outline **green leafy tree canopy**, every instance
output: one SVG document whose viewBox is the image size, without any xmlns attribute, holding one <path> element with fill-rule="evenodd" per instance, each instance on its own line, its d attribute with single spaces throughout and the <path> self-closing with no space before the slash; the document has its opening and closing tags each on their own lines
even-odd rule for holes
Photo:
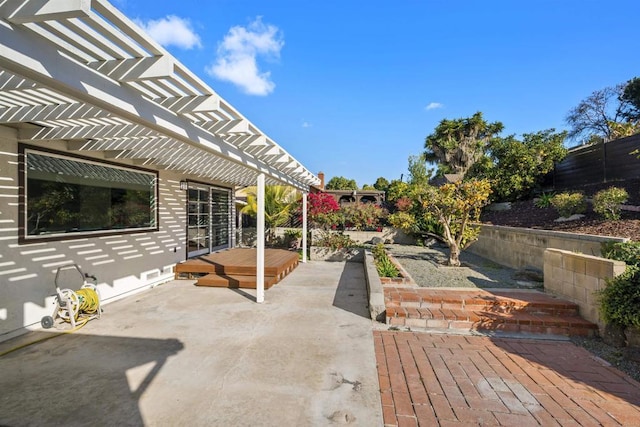
<svg viewBox="0 0 640 427">
<path fill-rule="evenodd" d="M 427 136 L 425 142 L 425 161 L 438 163 L 438 174 L 450 173 L 465 174 L 470 167 L 483 156 L 486 146 L 490 139 L 498 135 L 505 128 L 501 122 L 490 123 L 484 120 L 481 112 L 477 112 L 471 117 L 451 120 L 443 119 L 436 128 L 433 134 Z"/>
<path fill-rule="evenodd" d="M 419 197 L 426 216 L 434 216 L 443 228 L 442 235 L 450 250 L 448 264 L 452 266 L 460 266 L 459 256 L 461 252 L 477 239 L 480 230 L 477 224 L 481 208 L 487 204 L 491 192 L 490 183 L 486 180 L 468 180 L 444 185 L 440 187 L 426 187 Z"/>
<path fill-rule="evenodd" d="M 494 199 L 501 201 L 514 201 L 530 196 L 544 175 L 553 170 L 554 164 L 562 160 L 568 154 L 564 144 L 566 132 L 555 132 L 555 128 L 523 135 L 521 141 L 513 135 L 504 138 L 493 138 L 489 144 L 486 157 L 480 161 L 470 170 L 469 175 L 478 178 L 486 178 L 490 180 Z"/>
<path fill-rule="evenodd" d="M 379 190 L 380 191 L 387 191 L 388 188 L 390 184 L 388 180 L 387 179 L 383 177 L 379 177 L 375 182 L 373 185 L 375 189 Z"/>
<path fill-rule="evenodd" d="M 413 185 L 422 186 L 427 185 L 431 176 L 431 171 L 428 170 L 426 166 L 426 162 L 424 154 L 419 155 L 415 155 L 409 156 L 408 161 L 408 169 L 409 173 L 408 178 L 408 184 Z"/>
<path fill-rule="evenodd" d="M 326 185 L 326 189 L 331 190 L 359 190 L 358 186 L 355 180 L 346 178 L 342 176 L 337 176 L 330 179 Z"/>
<path fill-rule="evenodd" d="M 620 102 L 626 104 L 627 110 L 623 113 L 628 121 L 640 121 L 640 77 L 635 77 L 628 81 L 625 86 L 621 96 Z"/>
</svg>

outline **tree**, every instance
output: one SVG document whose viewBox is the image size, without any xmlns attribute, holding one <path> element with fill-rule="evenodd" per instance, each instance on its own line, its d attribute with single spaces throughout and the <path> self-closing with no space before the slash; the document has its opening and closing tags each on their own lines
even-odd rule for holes
<svg viewBox="0 0 640 427">
<path fill-rule="evenodd" d="M 624 96 L 625 88 L 628 84 L 618 84 L 618 85 L 594 91 L 592 94 L 580 102 L 577 106 L 570 110 L 565 120 L 571 128 L 568 134 L 569 139 L 576 139 L 583 138 L 587 140 L 591 139 L 595 136 L 608 141 L 614 139 L 614 133 L 611 126 L 612 123 L 621 123 L 625 121 L 629 113 L 631 104 Z"/>
<path fill-rule="evenodd" d="M 275 236 L 275 228 L 281 226 L 287 222 L 298 202 L 296 190 L 287 186 L 274 185 L 265 187 L 264 201 L 265 219 L 265 226 L 267 229 L 267 240 L 272 240 Z M 247 193 L 247 204 L 242 210 L 242 212 L 257 217 L 257 191 L 256 187 L 249 187 Z"/>
<path fill-rule="evenodd" d="M 409 184 L 405 182 L 398 180 L 392 180 L 387 189 L 387 193 L 386 197 L 387 201 L 391 203 L 395 203 L 399 198 L 407 196 L 409 192 Z"/>
<path fill-rule="evenodd" d="M 623 113 L 628 122 L 640 121 L 640 78 L 635 77 L 626 83 L 624 89 L 620 98 L 620 102 L 626 104 L 627 110 Z"/>
<path fill-rule="evenodd" d="M 469 176 L 480 178 L 486 178 L 490 180 L 494 198 L 500 201 L 513 201 L 529 196 L 542 177 L 553 169 L 555 163 L 560 161 L 568 154 L 564 144 L 566 132 L 556 133 L 554 128 L 534 133 L 524 134 L 521 141 L 513 135 L 503 138 L 495 138 L 489 143 L 486 157 L 477 163 L 469 172 Z"/>
<path fill-rule="evenodd" d="M 443 237 L 450 250 L 448 265 L 455 266 L 460 266 L 459 258 L 461 251 L 467 248 L 473 241 L 477 240 L 480 230 L 478 224 L 471 224 L 478 222 L 481 208 L 487 204 L 491 190 L 489 180 L 469 180 L 444 185 L 440 187 L 426 187 L 418 199 L 421 203 L 426 216 L 433 215 L 443 227 Z"/>
<path fill-rule="evenodd" d="M 429 181 L 431 175 L 431 171 L 427 170 L 426 166 L 426 162 L 424 154 L 419 155 L 415 155 L 409 156 L 408 161 L 408 172 L 409 170 L 408 183 L 411 185 L 427 185 Z"/>
<path fill-rule="evenodd" d="M 438 163 L 438 175 L 449 173 L 464 174 L 484 153 L 486 145 L 490 139 L 498 135 L 505 128 L 501 122 L 490 123 L 484 120 L 481 112 L 477 112 L 472 117 L 451 120 L 443 119 L 436 128 L 434 133 L 426 137 L 425 144 L 425 160 Z"/>
<path fill-rule="evenodd" d="M 326 185 L 326 189 L 331 190 L 358 190 L 358 187 L 356 181 L 352 179 L 350 180 L 341 176 L 336 177 L 332 177 Z"/>
<path fill-rule="evenodd" d="M 379 191 L 384 191 L 386 192 L 390 184 L 388 180 L 387 179 L 383 177 L 379 177 L 372 186 Z"/>
<path fill-rule="evenodd" d="M 375 186 L 369 185 L 370 184 L 365 184 L 362 186 L 362 190 L 364 190 L 371 191 L 376 190 Z"/>
</svg>

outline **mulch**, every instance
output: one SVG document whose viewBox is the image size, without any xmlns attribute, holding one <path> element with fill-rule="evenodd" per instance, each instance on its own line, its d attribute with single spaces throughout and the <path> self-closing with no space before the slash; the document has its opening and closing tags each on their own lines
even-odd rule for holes
<svg viewBox="0 0 640 427">
<path fill-rule="evenodd" d="M 589 207 L 583 219 L 566 222 L 554 222 L 559 216 L 554 208 L 537 208 L 533 201 L 512 202 L 511 209 L 503 211 L 490 211 L 485 209 L 481 216 L 481 221 L 488 224 L 569 232 L 604 236 L 625 237 L 635 241 L 640 241 L 640 212 L 623 211 L 621 219 L 616 221 L 605 220 L 601 218 Z"/>
</svg>

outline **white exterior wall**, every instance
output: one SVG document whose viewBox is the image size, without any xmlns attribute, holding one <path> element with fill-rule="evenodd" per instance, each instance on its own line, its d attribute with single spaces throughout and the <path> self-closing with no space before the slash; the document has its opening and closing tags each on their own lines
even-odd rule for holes
<svg viewBox="0 0 640 427">
<path fill-rule="evenodd" d="M 185 259 L 186 192 L 179 189 L 179 180 L 187 178 L 172 172 L 159 171 L 159 231 L 97 237 L 83 237 L 78 239 L 24 244 L 18 244 L 18 146 L 15 129 L 0 126 L 0 342 L 39 326 L 42 316 L 52 315 L 55 289 L 54 279 L 57 268 L 62 265 L 76 263 L 86 272 L 96 276 L 103 301 L 108 302 L 173 278 L 173 268 L 176 263 Z M 63 141 L 41 145 L 64 151 Z M 64 287 L 78 289 L 81 285 L 77 272 L 73 278 L 74 283 Z"/>
</svg>

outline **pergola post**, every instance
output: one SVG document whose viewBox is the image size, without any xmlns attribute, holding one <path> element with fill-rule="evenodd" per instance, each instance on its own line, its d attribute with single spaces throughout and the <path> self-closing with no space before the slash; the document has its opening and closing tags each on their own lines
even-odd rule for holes
<svg viewBox="0 0 640 427">
<path fill-rule="evenodd" d="M 307 262 L 307 197 L 308 193 L 304 192 L 302 194 L 302 262 L 305 263 Z"/>
<path fill-rule="evenodd" d="M 236 219 L 238 226 L 237 224 L 236 233 L 236 245 L 234 246 L 241 247 L 243 246 L 243 234 L 242 213 L 242 209 L 238 209 L 236 212 Z"/>
<path fill-rule="evenodd" d="M 257 249 L 256 272 L 256 303 L 264 303 L 264 288 L 265 246 L 265 173 L 260 173 L 257 178 Z"/>
</svg>

